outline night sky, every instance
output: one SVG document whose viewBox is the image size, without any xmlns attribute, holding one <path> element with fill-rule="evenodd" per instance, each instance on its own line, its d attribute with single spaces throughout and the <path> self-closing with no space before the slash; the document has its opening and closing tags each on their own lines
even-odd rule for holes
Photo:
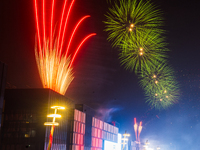
<svg viewBox="0 0 200 150">
<path fill-rule="evenodd" d="M 104 32 L 104 24 L 102 21 L 106 19 L 104 15 L 108 9 L 107 0 L 76 0 L 70 20 L 73 25 L 81 16 L 89 14 L 91 18 L 84 22 L 83 27 L 79 34 L 81 36 L 94 32 L 98 34 L 93 37 L 83 46 L 74 63 L 74 74 L 75 78 L 69 87 L 66 96 L 78 103 L 84 103 L 94 108 L 99 110 L 99 116 L 107 121 L 117 121 L 120 125 L 120 133 L 127 131 L 131 134 L 134 141 L 133 118 L 136 117 L 138 121 L 143 121 L 143 130 L 141 134 L 142 141 L 150 140 L 149 141 L 153 147 L 159 146 L 163 149 L 189 150 L 196 150 L 200 149 L 200 76 L 200 9 L 199 11 L 200 1 L 196 0 L 185 1 L 175 0 L 152 0 L 163 12 L 165 23 L 166 36 L 169 50 L 169 61 L 175 70 L 177 79 L 180 82 L 181 96 L 178 103 L 166 110 L 159 111 L 151 108 L 145 103 L 145 99 L 143 91 L 138 84 L 139 80 L 135 74 L 124 69 L 120 64 L 118 58 L 118 52 L 117 48 L 112 48 L 110 43 L 106 40 L 108 34 Z M 42 88 L 42 86 L 36 64 L 34 51 L 35 37 L 36 32 L 34 12 L 33 0 L 0 0 L 0 60 L 8 65 L 7 80 L 6 88 Z"/>
</svg>

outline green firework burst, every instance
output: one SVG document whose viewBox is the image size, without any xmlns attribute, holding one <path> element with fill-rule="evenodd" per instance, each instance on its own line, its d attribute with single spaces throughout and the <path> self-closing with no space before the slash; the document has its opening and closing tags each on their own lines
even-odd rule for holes
<svg viewBox="0 0 200 150">
<path fill-rule="evenodd" d="M 152 67 L 156 64 L 165 62 L 167 57 L 166 52 L 169 49 L 165 48 L 166 44 L 163 37 L 156 33 L 151 30 L 147 30 L 146 34 L 145 34 L 135 37 L 130 38 L 130 39 L 125 42 L 125 41 L 120 44 L 120 52 L 119 57 L 122 65 L 124 65 L 126 69 L 133 71 L 133 69 L 137 75 L 138 72 L 142 72 L 146 70 L 151 70 Z"/>
<path fill-rule="evenodd" d="M 156 108 L 157 109 L 166 108 L 176 103 L 179 97 L 179 87 L 178 83 L 175 78 L 173 69 L 165 64 L 159 64 L 150 70 L 142 72 L 140 76 L 140 84 L 143 89 L 144 89 L 147 100 L 146 102 L 148 102 L 151 106 Z"/>
<path fill-rule="evenodd" d="M 120 0 L 119 2 L 115 2 L 112 8 L 109 8 L 109 12 L 105 15 L 107 19 L 107 20 L 103 22 L 106 24 L 106 29 L 104 30 L 108 32 L 108 40 L 112 42 L 112 46 L 118 46 L 118 45 L 121 41 L 125 41 L 129 39 L 130 37 L 135 36 L 133 37 L 146 33 L 146 30 L 151 30 L 154 32 L 158 33 L 162 33 L 163 31 L 164 30 L 160 28 L 163 26 L 163 20 L 161 11 L 154 5 L 149 1 L 140 0 Z"/>
</svg>

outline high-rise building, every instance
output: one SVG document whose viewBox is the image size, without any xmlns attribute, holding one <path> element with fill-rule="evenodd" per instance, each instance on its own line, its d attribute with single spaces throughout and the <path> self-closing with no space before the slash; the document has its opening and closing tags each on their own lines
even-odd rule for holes
<svg viewBox="0 0 200 150">
<path fill-rule="evenodd" d="M 0 131 L 1 129 L 1 123 L 2 113 L 4 98 L 4 94 L 6 82 L 6 75 L 7 69 L 7 65 L 1 62 L 0 63 Z"/>
<path fill-rule="evenodd" d="M 38 150 L 46 150 L 49 142 L 50 126 L 44 126 L 44 122 L 51 122 L 53 118 L 47 118 L 47 114 L 52 114 L 55 112 L 49 107 L 54 106 L 63 106 L 67 109 L 63 110 L 58 110 L 58 114 L 63 116 L 55 121 L 59 123 L 59 126 L 56 126 L 54 132 L 53 137 L 52 150 L 103 150 L 104 142 L 105 140 L 117 143 L 118 133 L 118 128 L 95 117 L 95 110 L 83 104 L 78 104 L 74 105 L 73 101 L 60 94 L 49 89 L 7 89 L 5 92 L 5 108 L 3 112 L 2 130 L 1 141 L 2 143 L 0 149 L 5 150 L 21 150 L 25 149 Z"/>
<path fill-rule="evenodd" d="M 1 147 L 0 149 L 5 150 L 13 150 L 11 149 L 18 150 L 28 149 L 35 150 L 43 150 L 47 146 L 49 141 L 50 127 L 44 126 L 44 122 L 52 122 L 52 118 L 47 118 L 47 114 L 51 114 L 55 112 L 49 107 L 56 105 L 62 106 L 69 107 L 73 106 L 72 102 L 64 96 L 60 95 L 60 94 L 49 89 L 5 89 L 5 107 L 3 113 L 1 141 Z M 67 131 L 67 115 L 66 111 L 58 111 L 59 114 L 61 114 L 62 118 L 55 120 L 59 123 L 59 127 L 55 127 L 53 138 L 53 143 L 52 148 L 56 148 L 59 150 L 66 149 Z"/>
</svg>

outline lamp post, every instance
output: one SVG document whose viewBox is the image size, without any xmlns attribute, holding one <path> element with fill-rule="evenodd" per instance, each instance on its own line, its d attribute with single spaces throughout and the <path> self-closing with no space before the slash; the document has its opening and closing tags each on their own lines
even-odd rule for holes
<svg viewBox="0 0 200 150">
<path fill-rule="evenodd" d="M 127 134 L 125 130 L 125 134 L 123 134 L 124 138 L 122 138 L 122 142 L 123 140 L 122 144 L 123 146 L 122 150 L 124 150 L 125 145 L 129 142 L 128 141 L 128 136 L 129 138 L 130 134 Z M 127 140 L 127 143 L 126 142 Z"/>
<path fill-rule="evenodd" d="M 59 109 L 64 110 L 65 108 L 66 107 L 58 106 L 53 106 L 50 108 L 55 109 L 54 114 L 50 114 L 46 116 L 54 119 L 53 120 L 52 122 L 45 122 L 44 125 L 49 126 L 51 126 L 51 129 L 49 137 L 49 143 L 47 149 L 48 150 L 50 150 L 52 145 L 53 138 L 53 134 L 55 126 L 58 126 L 60 124 L 56 122 L 55 121 L 56 118 L 61 118 L 61 115 L 57 114 L 57 110 Z"/>
<path fill-rule="evenodd" d="M 150 144 L 147 139 L 144 146 L 145 148 L 145 150 L 149 149 L 148 148 L 149 143 Z"/>
</svg>

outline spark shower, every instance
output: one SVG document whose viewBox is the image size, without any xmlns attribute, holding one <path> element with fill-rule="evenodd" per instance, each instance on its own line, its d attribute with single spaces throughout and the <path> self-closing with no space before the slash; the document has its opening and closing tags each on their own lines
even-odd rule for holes
<svg viewBox="0 0 200 150">
<path fill-rule="evenodd" d="M 60 14 L 60 21 L 55 20 L 59 17 L 54 17 L 58 14 L 55 14 L 56 6 L 56 0 L 34 0 L 35 14 L 37 34 L 36 38 L 35 51 L 36 60 L 41 80 L 44 88 L 49 88 L 63 95 L 66 93 L 68 87 L 74 78 L 72 70 L 73 70 L 73 63 L 75 59 L 77 54 L 84 43 L 92 36 L 96 35 L 96 33 L 92 33 L 84 37 L 77 46 L 77 48 L 71 52 L 70 49 L 72 47 L 71 44 L 76 34 L 78 29 L 84 20 L 90 17 L 89 15 L 83 16 L 74 27 L 72 30 L 69 30 L 69 17 L 74 4 L 75 0 L 72 0 L 69 2 L 65 0 L 63 2 L 62 10 Z M 65 41 L 66 30 L 72 33 L 69 36 L 69 40 Z"/>
</svg>

